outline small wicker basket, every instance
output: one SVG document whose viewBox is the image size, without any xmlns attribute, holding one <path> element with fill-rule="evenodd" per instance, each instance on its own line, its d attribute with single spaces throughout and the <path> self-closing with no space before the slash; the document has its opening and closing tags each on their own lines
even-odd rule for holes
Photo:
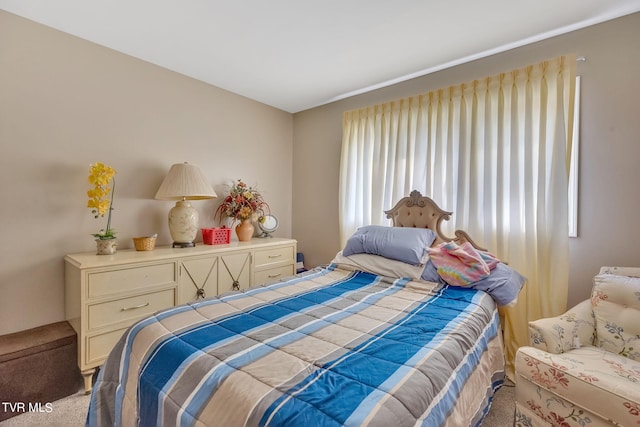
<svg viewBox="0 0 640 427">
<path fill-rule="evenodd" d="M 134 237 L 133 240 L 135 248 L 138 251 L 150 251 L 154 249 L 156 241 L 156 237 Z"/>
</svg>

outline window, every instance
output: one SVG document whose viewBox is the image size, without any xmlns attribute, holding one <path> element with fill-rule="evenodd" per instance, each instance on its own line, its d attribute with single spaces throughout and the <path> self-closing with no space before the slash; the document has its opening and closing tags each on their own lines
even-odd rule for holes
<svg viewBox="0 0 640 427">
<path fill-rule="evenodd" d="M 579 139 L 580 95 L 580 85 L 581 83 L 580 76 L 576 76 L 574 107 L 573 134 L 570 156 L 570 167 L 568 189 L 568 232 L 569 237 L 578 237 L 577 229 L 578 221 L 578 193 L 579 149 Z"/>
</svg>

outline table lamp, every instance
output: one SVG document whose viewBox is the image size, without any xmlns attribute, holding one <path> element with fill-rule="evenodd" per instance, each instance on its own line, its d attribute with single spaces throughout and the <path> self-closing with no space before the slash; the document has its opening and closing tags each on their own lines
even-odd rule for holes
<svg viewBox="0 0 640 427">
<path fill-rule="evenodd" d="M 217 196 L 201 170 L 195 165 L 185 162 L 172 165 L 167 175 L 155 195 L 155 199 L 164 200 L 175 200 L 176 204 L 170 211 L 168 216 L 169 228 L 173 243 L 173 247 L 193 247 L 198 230 L 198 211 L 190 205 L 189 200 L 200 200 L 213 198 Z"/>
</svg>

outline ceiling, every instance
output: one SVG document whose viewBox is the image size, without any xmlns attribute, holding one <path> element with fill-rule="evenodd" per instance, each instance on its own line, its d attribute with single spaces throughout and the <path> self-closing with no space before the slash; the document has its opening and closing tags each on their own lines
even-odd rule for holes
<svg viewBox="0 0 640 427">
<path fill-rule="evenodd" d="M 621 16 L 640 11 L 640 0 L 539 0 L 532 2 L 505 0 L 320 0 L 316 1 L 290 0 L 188 0 L 0 0 L 1 9 L 286 111 L 293 113 L 509 49 Z"/>
</svg>

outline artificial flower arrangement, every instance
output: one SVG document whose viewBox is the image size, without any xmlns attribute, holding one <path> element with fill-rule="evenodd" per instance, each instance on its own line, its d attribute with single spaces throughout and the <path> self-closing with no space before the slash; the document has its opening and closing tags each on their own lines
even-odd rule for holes
<svg viewBox="0 0 640 427">
<path fill-rule="evenodd" d="M 269 206 L 264 200 L 260 192 L 255 188 L 249 186 L 239 179 L 232 186 L 229 194 L 217 208 L 215 215 L 220 217 L 221 220 L 223 216 L 231 218 L 235 221 L 250 219 L 253 221 L 265 222 L 264 214 L 269 210 Z"/>
<path fill-rule="evenodd" d="M 113 208 L 113 201 L 115 186 L 115 178 L 116 170 L 97 161 L 95 164 L 90 165 L 90 171 L 88 179 L 89 183 L 94 186 L 87 191 L 88 200 L 87 207 L 90 208 L 95 218 L 103 217 L 108 211 L 106 228 L 101 230 L 97 233 L 91 234 L 96 238 L 102 240 L 110 240 L 116 238 L 116 231 L 111 228 L 111 216 Z"/>
</svg>

